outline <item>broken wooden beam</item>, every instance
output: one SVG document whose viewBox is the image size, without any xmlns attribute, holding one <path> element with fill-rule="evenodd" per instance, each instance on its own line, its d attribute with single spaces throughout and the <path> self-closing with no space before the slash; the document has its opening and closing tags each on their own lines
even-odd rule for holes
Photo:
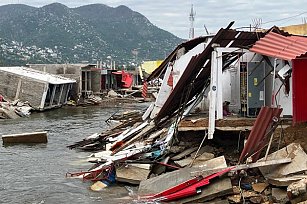
<svg viewBox="0 0 307 204">
<path fill-rule="evenodd" d="M 175 160 L 173 161 L 179 160 L 189 155 L 194 152 L 199 148 L 197 147 L 191 147 L 193 148 L 189 148 L 180 153 L 170 159 Z"/>
<path fill-rule="evenodd" d="M 119 152 L 138 140 L 142 137 L 146 135 L 151 133 L 152 132 L 156 129 L 156 126 L 151 124 L 149 124 L 149 125 L 145 127 L 137 134 L 131 138 L 121 146 L 112 153 L 111 155 L 113 155 Z"/>
</svg>

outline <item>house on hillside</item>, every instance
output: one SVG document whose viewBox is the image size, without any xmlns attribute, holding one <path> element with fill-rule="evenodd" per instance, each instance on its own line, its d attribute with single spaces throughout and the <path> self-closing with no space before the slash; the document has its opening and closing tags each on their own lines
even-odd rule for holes
<svg viewBox="0 0 307 204">
<path fill-rule="evenodd" d="M 59 107 L 67 103 L 67 101 L 72 87 L 77 81 L 63 77 L 47 73 L 24 67 L 0 67 L 0 94 L 7 98 L 11 100 L 19 99 L 23 101 L 28 101 L 33 108 L 37 110 L 44 110 Z"/>
</svg>

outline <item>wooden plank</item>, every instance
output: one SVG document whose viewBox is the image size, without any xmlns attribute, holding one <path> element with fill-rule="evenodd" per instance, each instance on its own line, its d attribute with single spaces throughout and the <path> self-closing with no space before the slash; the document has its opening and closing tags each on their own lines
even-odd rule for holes
<svg viewBox="0 0 307 204">
<path fill-rule="evenodd" d="M 271 166 L 276 165 L 289 163 L 291 162 L 291 158 L 286 158 L 284 159 L 274 160 L 258 162 L 253 163 L 249 164 L 245 164 L 234 166 L 235 167 L 232 171 L 232 172 L 244 169 L 254 168 L 259 167 Z M 191 172 L 191 176 L 206 175 L 208 175 L 208 170 L 204 170 L 202 171 L 195 171 Z M 214 169 L 215 172 L 223 169 Z"/>
<path fill-rule="evenodd" d="M 162 129 L 158 131 L 153 133 L 146 139 L 146 143 L 150 143 L 152 142 L 163 134 L 165 134 L 167 132 L 167 128 L 162 128 Z"/>
<path fill-rule="evenodd" d="M 150 125 L 148 125 L 144 128 L 140 132 L 125 143 L 120 147 L 113 152 L 112 155 L 117 154 L 115 153 L 119 152 L 127 147 L 131 144 L 135 142 L 145 135 L 149 134 L 150 133 L 155 130 L 156 126 L 154 125 L 148 124 Z"/>
<path fill-rule="evenodd" d="M 19 134 L 3 135 L 2 137 L 3 143 L 7 144 L 10 143 L 46 143 L 48 142 L 47 137 L 47 133 L 45 130 L 44 132 L 40 132 L 24 133 Z"/>
<path fill-rule="evenodd" d="M 175 161 L 180 159 L 184 158 L 184 157 L 189 155 L 198 149 L 198 147 L 192 147 L 194 148 L 189 148 L 180 153 L 173 157 L 171 159 Z"/>
<path fill-rule="evenodd" d="M 214 155 L 211 153 L 203 153 L 203 154 L 197 157 L 193 163 L 193 166 L 200 166 L 203 162 L 214 158 Z M 192 156 L 181 160 L 179 160 L 176 161 L 174 162 L 182 167 L 189 165 L 193 160 L 194 157 Z"/>
<path fill-rule="evenodd" d="M 290 163 L 292 162 L 291 158 L 285 158 L 283 159 L 270 160 L 264 161 L 259 161 L 254 163 L 248 164 L 244 164 L 236 166 L 236 168 L 231 171 L 235 171 L 245 169 L 260 167 L 270 166 L 282 164 Z"/>
<path fill-rule="evenodd" d="M 252 185 L 252 186 L 254 190 L 255 191 L 259 193 L 261 193 L 270 185 L 266 183 L 255 183 L 253 184 Z"/>
<path fill-rule="evenodd" d="M 128 164 L 131 166 L 143 169 L 150 170 L 151 166 L 151 164 Z"/>
<path fill-rule="evenodd" d="M 300 174 L 302 175 L 297 175 L 284 177 L 276 178 L 277 177 L 272 178 L 268 177 L 267 179 L 270 184 L 277 186 L 285 186 L 285 187 L 290 185 L 291 183 L 296 182 L 302 179 L 307 179 L 307 175 Z"/>
<path fill-rule="evenodd" d="M 178 131 L 180 132 L 189 131 L 203 131 L 209 129 L 206 127 L 178 127 Z"/>
<path fill-rule="evenodd" d="M 253 126 L 243 126 L 241 127 L 215 127 L 215 129 L 223 131 L 249 131 L 251 130 Z M 199 126 L 193 127 L 187 127 L 181 126 L 183 127 L 178 127 L 178 131 L 180 132 L 191 131 L 203 131 L 208 130 L 208 127 L 197 127 Z M 289 127 L 289 125 L 283 125 L 283 128 Z M 277 129 L 281 128 L 278 125 Z"/>
<path fill-rule="evenodd" d="M 223 131 L 242 131 L 251 130 L 252 128 L 252 126 L 244 126 L 240 127 L 215 127 L 215 129 Z M 208 130 L 208 127 L 180 127 L 179 126 L 178 131 L 182 132 L 189 131 L 203 131 Z"/>
</svg>

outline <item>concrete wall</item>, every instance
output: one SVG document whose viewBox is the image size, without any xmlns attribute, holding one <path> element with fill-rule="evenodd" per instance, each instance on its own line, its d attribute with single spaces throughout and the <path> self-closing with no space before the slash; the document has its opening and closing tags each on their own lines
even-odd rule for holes
<svg viewBox="0 0 307 204">
<path fill-rule="evenodd" d="M 280 28 L 283 30 L 292 34 L 301 35 L 307 35 L 307 24 L 299 24 L 297 25 L 293 25 L 282 27 Z"/>
<path fill-rule="evenodd" d="M 29 64 L 28 67 L 41 71 L 57 75 L 64 75 L 68 76 L 71 75 L 71 76 L 75 75 L 80 76 L 81 65 L 67 64 Z"/>
<path fill-rule="evenodd" d="M 36 108 L 38 108 L 41 104 L 42 97 L 45 87 L 45 83 L 37 81 L 33 81 L 33 79 L 25 78 L 27 77 L 22 77 L 6 72 L 0 71 L 0 94 L 4 95 L 4 97 L 6 97 L 11 100 L 14 100 L 16 95 L 16 98 L 21 100 L 24 101 L 29 101 L 32 106 Z"/>
<path fill-rule="evenodd" d="M 28 67 L 37 70 L 52 74 L 59 75 L 68 78 L 76 80 L 76 82 L 77 83 L 73 84 L 72 88 L 70 92 L 71 99 L 76 101 L 78 97 L 78 94 L 81 92 L 80 87 L 81 68 L 80 65 L 68 64 L 29 64 Z"/>
<path fill-rule="evenodd" d="M 91 71 L 91 87 L 94 94 L 96 93 L 100 93 L 101 89 L 101 71 L 99 70 L 95 71 Z"/>
</svg>

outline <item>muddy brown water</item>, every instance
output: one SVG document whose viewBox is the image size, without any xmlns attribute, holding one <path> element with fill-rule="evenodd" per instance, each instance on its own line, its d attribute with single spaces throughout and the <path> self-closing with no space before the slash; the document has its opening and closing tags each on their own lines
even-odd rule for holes
<svg viewBox="0 0 307 204">
<path fill-rule="evenodd" d="M 0 203 L 29 203 L 33 204 L 54 203 L 123 203 L 129 203 L 134 202 L 129 199 L 127 190 L 125 186 L 113 186 L 101 192 L 93 192 L 89 190 L 90 182 L 83 182 L 79 179 L 65 178 L 66 172 L 75 172 L 88 169 L 91 165 L 85 161 L 87 157 L 90 153 L 73 150 L 69 150 L 66 146 L 84 138 L 94 133 L 104 131 L 109 127 L 104 121 L 116 111 L 126 110 L 145 109 L 148 104 L 130 104 L 119 107 L 109 108 L 103 108 L 98 106 L 92 107 L 80 107 L 76 108 L 68 107 L 41 113 L 32 114 L 29 118 L 22 118 L 15 120 L 0 120 L 0 135 L 39 131 L 43 130 L 48 132 L 48 144 L 0 146 Z"/>
</svg>

